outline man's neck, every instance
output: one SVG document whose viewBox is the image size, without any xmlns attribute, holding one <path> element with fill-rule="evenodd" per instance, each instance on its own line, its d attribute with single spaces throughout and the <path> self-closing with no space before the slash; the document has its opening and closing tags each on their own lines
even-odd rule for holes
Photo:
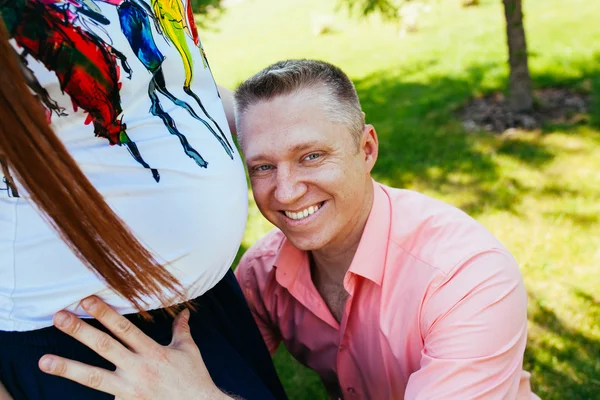
<svg viewBox="0 0 600 400">
<path fill-rule="evenodd" d="M 322 249 L 311 251 L 311 255 L 312 261 L 318 275 L 330 281 L 342 285 L 344 277 L 348 270 L 356 253 L 366 225 L 373 203 L 373 193 L 371 192 L 367 197 L 364 208 L 354 223 L 350 230 L 350 234 L 340 240 L 339 243 L 332 243 Z"/>
<path fill-rule="evenodd" d="M 312 260 L 317 273 L 328 280 L 336 283 L 341 284 L 350 266 L 358 247 L 358 241 L 343 251 L 337 252 L 329 252 L 315 251 L 311 252 Z"/>
</svg>

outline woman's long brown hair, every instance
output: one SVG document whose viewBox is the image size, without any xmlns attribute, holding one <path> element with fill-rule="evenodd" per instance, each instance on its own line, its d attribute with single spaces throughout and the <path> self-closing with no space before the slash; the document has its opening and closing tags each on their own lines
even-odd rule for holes
<svg viewBox="0 0 600 400">
<path fill-rule="evenodd" d="M 128 300 L 144 315 L 142 296 L 158 298 L 164 306 L 169 301 L 163 293 L 169 291 L 181 297 L 181 287 L 176 278 L 160 265 L 143 245 L 137 240 L 89 181 L 48 124 L 42 107 L 32 94 L 25 82 L 15 52 L 9 43 L 6 27 L 0 17 L 0 103 L 0 161 L 5 179 L 15 195 L 16 188 L 10 172 L 26 190 L 45 218 L 84 264 L 103 278 L 107 284 Z M 39 269 L 46 268 L 41 259 Z"/>
</svg>

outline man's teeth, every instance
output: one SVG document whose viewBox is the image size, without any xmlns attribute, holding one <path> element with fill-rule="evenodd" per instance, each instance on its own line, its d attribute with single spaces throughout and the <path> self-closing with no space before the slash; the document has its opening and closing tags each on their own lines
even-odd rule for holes
<svg viewBox="0 0 600 400">
<path fill-rule="evenodd" d="M 305 218 L 317 211 L 320 208 L 319 205 L 315 205 L 308 208 L 304 210 L 297 212 L 291 212 L 285 211 L 285 215 L 290 218 L 296 220 L 300 220 Z"/>
</svg>

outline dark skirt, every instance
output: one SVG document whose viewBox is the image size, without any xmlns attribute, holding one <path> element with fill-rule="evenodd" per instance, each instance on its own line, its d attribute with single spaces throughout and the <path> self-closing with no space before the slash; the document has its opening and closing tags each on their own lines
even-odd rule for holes
<svg viewBox="0 0 600 400">
<path fill-rule="evenodd" d="M 191 313 L 190 324 L 192 336 L 200 349 L 208 370 L 216 385 L 228 394 L 238 396 L 244 399 L 286 399 L 285 393 L 274 368 L 272 361 L 234 275 L 231 271 L 211 290 L 192 301 L 196 311 Z M 0 331 L 0 380 L 15 399 L 111 399 L 110 395 L 91 389 L 65 379 L 45 374 L 38 369 L 38 361 L 43 355 L 49 353 L 114 371 L 114 366 L 86 347 L 54 327 L 25 332 L 10 332 Z M 171 342 L 173 319 L 163 310 L 150 311 L 153 318 L 151 323 L 136 314 L 125 315 L 129 320 L 160 344 L 167 345 Z M 85 320 L 94 326 L 107 332 L 96 320 Z"/>
</svg>

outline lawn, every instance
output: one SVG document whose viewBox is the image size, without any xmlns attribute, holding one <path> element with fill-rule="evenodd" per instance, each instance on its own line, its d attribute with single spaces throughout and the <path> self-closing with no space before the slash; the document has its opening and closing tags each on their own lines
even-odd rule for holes
<svg viewBox="0 0 600 400">
<path fill-rule="evenodd" d="M 354 80 L 369 122 L 375 125 L 380 139 L 380 157 L 374 173 L 376 179 L 390 185 L 418 190 L 464 209 L 491 230 L 519 260 L 529 295 L 529 341 L 524 367 L 532 373 L 534 390 L 544 399 L 600 399 L 600 30 L 594 28 L 600 19 L 600 0 L 524 0 L 531 69 L 536 88 L 565 86 L 592 94 L 591 114 L 580 116 L 576 124 L 552 123 L 537 131 L 503 135 L 466 132 L 455 112 L 472 97 L 503 90 L 508 77 L 503 15 L 500 0 L 484 0 L 479 7 L 460 9 L 458 0 L 433 0 L 430 12 L 422 16 L 419 32 L 400 38 L 395 27 L 374 17 L 364 20 L 349 18 L 343 10 L 335 11 L 336 0 L 249 0 L 230 6 L 218 23 L 218 30 L 203 33 L 203 43 L 218 82 L 230 88 L 271 62 L 287 58 L 318 58 L 341 66 Z M 280 349 L 274 361 L 291 399 L 326 399 L 318 378 Z M 243 251 L 270 228 L 252 203 Z M 334 14 L 334 32 L 319 37 L 312 34 L 311 20 Z"/>
</svg>

